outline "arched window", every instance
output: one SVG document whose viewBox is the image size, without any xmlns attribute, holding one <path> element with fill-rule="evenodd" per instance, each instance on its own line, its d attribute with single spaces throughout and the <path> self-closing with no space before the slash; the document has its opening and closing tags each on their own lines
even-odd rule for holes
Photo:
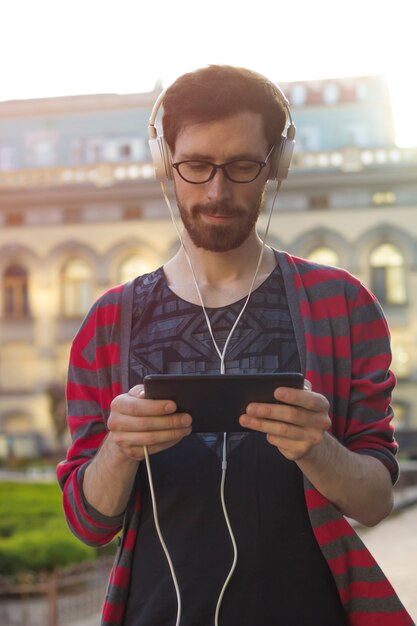
<svg viewBox="0 0 417 626">
<path fill-rule="evenodd" d="M 392 304 L 397 305 L 406 303 L 406 291 L 404 261 L 404 257 L 397 247 L 389 243 L 385 243 L 380 245 L 372 251 L 370 256 L 371 278 L 371 289 L 375 295 L 382 304 Z"/>
<path fill-rule="evenodd" d="M 324 246 L 320 246 L 311 251 L 307 256 L 308 260 L 317 263 L 325 265 L 337 266 L 340 265 L 340 260 L 338 254 L 331 248 Z"/>
<path fill-rule="evenodd" d="M 13 264 L 6 269 L 3 276 L 3 309 L 4 317 L 8 319 L 17 319 L 29 317 L 28 286 L 28 274 L 25 268 L 17 264 Z"/>
<path fill-rule="evenodd" d="M 393 337 L 392 346 L 392 368 L 397 378 L 400 379 L 408 378 L 411 374 L 412 364 L 410 356 L 410 351 L 408 346 L 395 343 L 394 338 Z"/>
<path fill-rule="evenodd" d="M 398 379 L 406 379 L 411 376 L 413 367 L 412 350 L 412 346 L 409 341 L 407 335 L 403 328 L 397 327 L 391 329 L 391 338 L 392 360 L 391 367 Z"/>
<path fill-rule="evenodd" d="M 73 259 L 66 264 L 62 273 L 62 312 L 65 317 L 79 317 L 84 315 L 88 310 L 92 303 L 93 296 L 92 291 L 92 271 L 89 265 L 82 259 Z"/>
<path fill-rule="evenodd" d="M 119 269 L 119 279 L 121 283 L 123 283 L 133 279 L 136 277 L 149 272 L 154 269 L 149 261 L 140 254 L 133 254 L 125 259 L 122 263 Z"/>
<path fill-rule="evenodd" d="M 396 430 L 406 429 L 410 428 L 410 413 L 411 415 L 410 407 L 407 403 L 396 400 L 392 401 L 392 407 L 394 414 L 394 420 L 393 424 Z M 402 447 L 400 441 L 400 450 Z"/>
</svg>

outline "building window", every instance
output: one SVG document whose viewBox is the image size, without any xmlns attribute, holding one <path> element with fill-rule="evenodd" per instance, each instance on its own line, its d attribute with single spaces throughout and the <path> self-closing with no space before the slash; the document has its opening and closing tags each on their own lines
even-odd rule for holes
<svg viewBox="0 0 417 626">
<path fill-rule="evenodd" d="M 141 207 L 139 206 L 129 206 L 123 208 L 123 219 L 126 220 L 135 220 L 139 219 L 143 216 L 143 212 Z"/>
<path fill-rule="evenodd" d="M 293 106 L 300 106 L 304 104 L 306 100 L 307 92 L 306 85 L 299 83 L 300 84 L 293 85 L 291 89 L 290 99 Z"/>
<path fill-rule="evenodd" d="M 395 337 L 393 334 L 392 341 L 392 368 L 396 375 L 398 379 L 406 379 L 410 377 L 411 373 L 411 361 L 410 354 L 408 348 L 404 345 L 397 345 L 395 341 Z"/>
<path fill-rule="evenodd" d="M 88 310 L 92 303 L 92 272 L 90 266 L 82 259 L 73 259 L 67 263 L 62 272 L 62 312 L 65 317 L 79 317 L 84 315 Z"/>
<path fill-rule="evenodd" d="M 412 350 L 410 347 L 409 339 L 403 329 L 397 327 L 391 329 L 392 368 L 398 380 L 399 379 L 409 379 L 412 374 Z"/>
<path fill-rule="evenodd" d="M 340 94 L 340 89 L 338 84 L 334 83 L 329 83 L 325 85 L 323 95 L 325 104 L 334 104 L 338 102 Z"/>
<path fill-rule="evenodd" d="M 125 259 L 121 265 L 119 269 L 119 279 L 122 284 L 137 277 L 143 274 L 150 272 L 153 268 L 148 260 L 142 256 L 138 254 L 134 254 Z"/>
<path fill-rule="evenodd" d="M 393 424 L 396 430 L 406 429 L 410 427 L 410 407 L 406 403 L 399 401 L 394 400 L 392 403 L 392 407 L 394 416 Z"/>
<path fill-rule="evenodd" d="M 377 192 L 373 193 L 372 197 L 372 201 L 373 205 L 379 206 L 384 205 L 391 205 L 395 204 L 396 200 L 396 196 L 395 192 L 391 191 L 386 191 L 382 192 Z"/>
<path fill-rule="evenodd" d="M 356 124 L 350 124 L 345 127 L 345 131 L 346 142 L 348 146 L 356 146 L 366 148 L 370 143 L 369 134 L 367 126 L 363 124 L 358 123 Z"/>
<path fill-rule="evenodd" d="M 116 163 L 125 163 L 144 160 L 147 156 L 147 146 L 141 139 L 126 137 L 116 137 L 107 141 L 105 145 L 104 154 L 105 161 Z"/>
<path fill-rule="evenodd" d="M 406 303 L 406 288 L 404 262 L 404 258 L 398 248 L 391 244 L 386 243 L 379 246 L 373 250 L 370 256 L 371 278 L 371 288 L 375 295 L 382 304 L 400 305 Z"/>
<path fill-rule="evenodd" d="M 130 160 L 132 157 L 132 146 L 127 143 L 126 143 L 119 146 L 119 154 L 120 160 Z"/>
<path fill-rule="evenodd" d="M 15 169 L 16 166 L 15 151 L 13 147 L 9 145 L 0 143 L 0 171 L 7 171 Z"/>
<path fill-rule="evenodd" d="M 28 274 L 25 268 L 17 264 L 13 264 L 6 269 L 3 276 L 3 303 L 4 317 L 8 319 L 19 319 L 29 317 L 28 286 Z"/>
<path fill-rule="evenodd" d="M 55 132 L 40 130 L 28 134 L 26 138 L 26 155 L 29 165 L 35 167 L 46 167 L 54 165 L 56 161 L 56 146 L 57 138 Z"/>
<path fill-rule="evenodd" d="M 99 162 L 103 160 L 103 153 L 104 143 L 101 138 L 88 138 L 85 143 L 85 147 L 84 162 L 88 164 L 93 164 Z"/>
<path fill-rule="evenodd" d="M 104 160 L 104 143 L 102 138 L 98 137 L 78 137 L 71 142 L 70 149 L 70 160 L 71 164 L 75 165 L 94 164 Z"/>
<path fill-rule="evenodd" d="M 297 133 L 297 141 L 300 151 L 317 151 L 321 149 L 322 141 L 320 130 L 319 126 L 302 126 Z"/>
<path fill-rule="evenodd" d="M 356 96 L 357 100 L 361 101 L 365 101 L 369 96 L 369 94 L 368 83 L 362 80 L 357 82 L 356 87 Z"/>
<path fill-rule="evenodd" d="M 317 196 L 313 196 L 309 197 L 309 208 L 312 210 L 320 210 L 329 208 L 329 201 L 327 196 L 323 195 L 319 195 Z"/>
<path fill-rule="evenodd" d="M 307 259 L 313 262 L 324 265 L 336 266 L 340 266 L 340 260 L 338 255 L 333 249 L 324 246 L 320 246 L 311 251 L 307 256 Z"/>
<path fill-rule="evenodd" d="M 25 217 L 23 213 L 24 212 L 12 211 L 10 212 L 6 212 L 4 215 L 4 225 L 7 226 L 13 227 L 20 226 L 24 225 L 25 221 Z"/>
</svg>

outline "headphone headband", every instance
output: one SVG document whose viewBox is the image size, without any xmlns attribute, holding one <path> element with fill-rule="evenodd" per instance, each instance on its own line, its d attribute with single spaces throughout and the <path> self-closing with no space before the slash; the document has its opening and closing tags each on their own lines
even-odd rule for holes
<svg viewBox="0 0 417 626">
<path fill-rule="evenodd" d="M 149 119 L 148 130 L 149 144 L 156 177 L 159 181 L 173 180 L 173 175 L 172 160 L 169 148 L 165 140 L 163 135 L 158 133 L 155 123 L 158 112 L 163 103 L 166 90 L 165 88 L 160 94 L 155 102 Z M 278 96 L 287 113 L 286 134 L 281 136 L 276 146 L 271 165 L 268 179 L 281 181 L 287 178 L 295 143 L 296 128 L 292 120 L 289 102 L 280 87 L 275 84 Z"/>
</svg>

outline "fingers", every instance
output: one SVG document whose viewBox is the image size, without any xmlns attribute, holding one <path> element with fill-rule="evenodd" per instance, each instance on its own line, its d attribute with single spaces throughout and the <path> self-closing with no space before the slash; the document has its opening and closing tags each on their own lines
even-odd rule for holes
<svg viewBox="0 0 417 626">
<path fill-rule="evenodd" d="M 143 385 L 138 385 L 129 390 L 129 392 L 118 396 L 111 402 L 111 410 L 107 425 L 110 432 L 111 441 L 116 444 L 126 456 L 140 460 L 144 458 L 143 447 L 147 447 L 150 454 L 163 450 L 176 444 L 185 436 L 191 433 L 191 426 L 192 420 L 190 415 L 176 412 L 176 404 L 170 400 L 152 400 L 144 398 Z"/>
<path fill-rule="evenodd" d="M 143 448 L 145 445 L 150 453 L 163 450 L 174 445 L 191 432 L 191 428 L 175 429 L 152 431 L 137 432 L 117 431 L 111 431 L 112 440 L 116 444 L 129 456 L 137 458 L 143 458 Z"/>
<path fill-rule="evenodd" d="M 321 395 L 305 389 L 301 390 L 281 387 L 276 389 L 274 396 L 281 404 L 265 403 L 251 403 L 247 406 L 246 413 L 250 418 L 256 418 L 284 422 L 294 426 L 305 427 L 320 427 L 328 429 L 331 424 L 328 414 L 329 410 L 329 403 L 325 397 Z"/>
<path fill-rule="evenodd" d="M 275 390 L 274 395 L 275 399 L 283 403 L 306 409 L 309 411 L 318 412 L 323 411 L 328 412 L 329 408 L 329 404 L 326 398 L 322 395 L 311 390 L 311 384 L 307 380 L 303 389 L 297 389 L 286 387 L 279 387 Z"/>
<path fill-rule="evenodd" d="M 164 415 L 176 412 L 176 404 L 171 400 L 151 400 L 144 397 L 143 385 L 137 385 L 124 394 L 118 396 L 111 402 L 111 411 L 117 413 L 134 416 L 149 415 Z"/>
<path fill-rule="evenodd" d="M 321 425 L 328 422 L 316 423 L 308 427 L 298 425 L 289 420 L 283 420 L 260 417 L 255 417 L 251 415 L 245 414 L 240 417 L 240 422 L 242 426 L 288 441 L 310 441 L 314 444 L 320 443 L 321 437 L 321 433 L 326 429 Z"/>
<path fill-rule="evenodd" d="M 240 422 L 242 426 L 265 434 L 268 442 L 276 447 L 288 460 L 298 460 L 304 457 L 313 448 L 317 446 L 321 443 L 330 424 L 330 421 L 327 415 L 319 415 L 309 414 L 312 416 L 309 425 L 299 425 L 302 421 L 296 412 L 294 415 L 298 416 L 293 420 L 289 420 L 288 414 L 299 410 L 295 407 L 291 407 L 290 411 L 286 414 L 286 420 L 273 419 L 260 417 L 255 417 L 245 414 L 240 417 Z"/>
<path fill-rule="evenodd" d="M 135 429 L 137 425 L 132 426 L 130 421 L 124 422 L 118 429 L 117 420 L 109 425 L 111 439 L 126 456 L 140 460 L 144 459 L 144 445 L 148 448 L 149 455 L 161 451 L 170 447 L 180 442 L 183 438 L 191 433 L 192 429 L 190 425 L 186 426 L 178 425 L 177 420 L 172 421 L 167 423 L 162 416 L 157 428 L 141 430 Z M 192 422 L 190 416 L 186 416 L 188 423 Z"/>
<path fill-rule="evenodd" d="M 312 448 L 320 444 L 326 431 L 331 427 L 331 421 L 328 415 L 329 409 L 329 403 L 325 397 L 311 391 L 311 386 L 307 386 L 301 390 L 290 388 L 277 388 L 274 394 L 280 404 L 252 403 L 248 405 L 246 412 L 239 420 L 242 426 L 267 434 L 267 441 L 275 446 L 288 458 L 292 460 L 300 459 Z"/>
<path fill-rule="evenodd" d="M 168 415 L 148 415 L 144 416 L 120 414 L 112 412 L 108 421 L 108 427 L 110 431 L 115 432 L 124 431 L 133 433 L 146 432 L 151 432 L 161 430 L 170 430 L 183 429 L 191 426 L 192 420 L 190 414 L 180 413 L 176 413 Z"/>
<path fill-rule="evenodd" d="M 128 395 L 130 395 L 136 397 L 144 397 L 144 386 L 143 384 L 139 384 L 133 387 L 128 391 Z"/>
</svg>

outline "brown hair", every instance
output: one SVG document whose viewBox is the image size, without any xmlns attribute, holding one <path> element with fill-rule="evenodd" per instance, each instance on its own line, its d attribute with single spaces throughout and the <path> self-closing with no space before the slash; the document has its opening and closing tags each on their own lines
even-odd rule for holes
<svg viewBox="0 0 417 626">
<path fill-rule="evenodd" d="M 223 119 L 242 111 L 250 111 L 260 113 L 263 118 L 264 132 L 270 146 L 277 144 L 285 126 L 286 120 L 286 112 L 278 90 L 275 85 L 263 76 L 245 68 L 223 65 L 211 65 L 182 75 L 167 89 L 163 101 L 164 111 L 162 121 L 164 137 L 171 150 L 174 151 L 177 136 L 186 125 Z"/>
</svg>

